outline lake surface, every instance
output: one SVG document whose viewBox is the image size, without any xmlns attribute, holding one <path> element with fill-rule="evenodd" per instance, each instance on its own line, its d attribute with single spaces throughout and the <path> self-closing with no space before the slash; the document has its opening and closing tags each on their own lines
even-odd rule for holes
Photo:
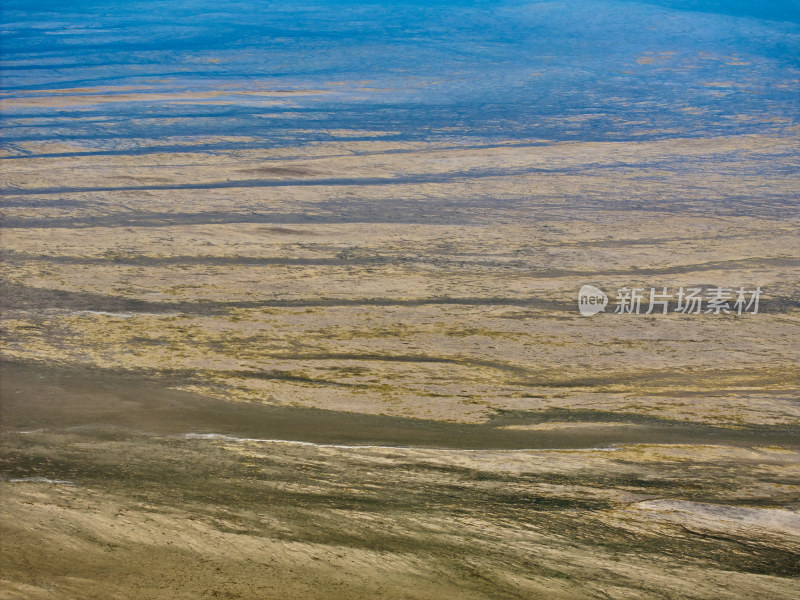
<svg viewBox="0 0 800 600">
<path fill-rule="evenodd" d="M 83 152 L 132 154 L 151 151 L 145 138 L 160 138 L 161 150 L 197 149 L 197 143 L 210 150 L 270 147 L 339 139 L 430 140 L 633 140 L 778 132 L 796 123 L 800 48 L 800 10 L 795 2 L 457 2 L 199 2 L 5 2 L 2 34 L 5 143 L 23 155 L 38 154 L 20 143 L 58 141 L 82 146 Z M 34 96 L 47 100 L 38 107 L 16 101 Z M 38 153 L 69 154 L 68 149 L 42 149 Z"/>
</svg>

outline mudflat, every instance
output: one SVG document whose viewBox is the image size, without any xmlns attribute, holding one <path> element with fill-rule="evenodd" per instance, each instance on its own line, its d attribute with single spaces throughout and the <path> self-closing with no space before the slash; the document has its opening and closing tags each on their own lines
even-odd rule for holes
<svg viewBox="0 0 800 600">
<path fill-rule="evenodd" d="M 3 12 L 0 262 L 0 599 L 98 598 L 393 599 L 795 599 L 800 581 L 800 233 L 797 172 L 800 17 L 794 2 L 671 2 L 317 3 L 233 1 L 72 3 L 69 8 L 7 0 Z M 577 299 L 585 285 L 608 304 L 595 315 L 582 314 Z M 695 311 L 683 303 L 690 292 L 703 302 Z"/>
<path fill-rule="evenodd" d="M 735 595 L 792 598 L 800 549 L 796 490 L 800 482 L 800 453 L 796 426 L 752 432 L 635 421 L 606 424 L 607 415 L 594 415 L 602 431 L 593 435 L 590 414 L 571 424 L 562 415 L 510 415 L 476 426 L 225 402 L 163 387 L 162 382 L 84 369 L 7 364 L 2 369 L 3 555 L 4 598 L 105 597 L 112 588 L 117 597 L 171 598 L 238 597 L 313 598 L 378 596 L 388 598 L 464 597 L 468 598 L 587 597 L 611 588 L 619 594 L 642 593 L 704 599 L 728 588 Z M 591 448 L 591 440 L 614 444 Z"/>
</svg>

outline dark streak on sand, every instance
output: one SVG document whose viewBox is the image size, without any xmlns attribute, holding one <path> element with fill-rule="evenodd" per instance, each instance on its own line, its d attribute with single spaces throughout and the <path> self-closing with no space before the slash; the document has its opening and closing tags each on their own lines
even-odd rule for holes
<svg viewBox="0 0 800 600">
<path fill-rule="evenodd" d="M 730 270 L 742 268 L 787 268 L 800 267 L 800 259 L 785 257 L 760 257 L 658 267 L 584 270 L 551 268 L 543 269 L 532 268 L 523 260 L 489 261 L 467 256 L 460 259 L 450 259 L 437 256 L 372 254 L 363 256 L 299 257 L 201 256 L 160 256 L 122 255 L 91 257 L 61 255 L 55 256 L 37 255 L 5 250 L 1 255 L 4 261 L 35 261 L 77 265 L 160 266 L 306 266 L 405 265 L 411 267 L 418 265 L 427 265 L 450 268 L 502 267 L 524 276 L 542 278 L 555 278 L 571 276 L 588 278 L 624 275 L 640 276 L 691 273 L 703 271 Z M 269 232 L 287 235 L 308 235 L 305 231 L 271 227 Z M 598 242 L 592 245 L 600 248 L 621 245 L 614 241 L 606 243 Z"/>
<path fill-rule="evenodd" d="M 51 309 L 78 311 L 148 313 L 210 315 L 221 314 L 238 309 L 269 308 L 284 308 L 404 306 L 408 307 L 429 306 L 467 306 L 512 307 L 552 311 L 576 315 L 575 300 L 553 300 L 531 297 L 456 297 L 442 296 L 422 298 L 399 298 L 383 297 L 361 298 L 309 298 L 271 299 L 240 301 L 221 301 L 205 300 L 177 302 L 157 302 L 119 296 L 30 287 L 18 284 L 0 282 L 0 306 L 4 310 L 20 310 L 39 311 Z M 800 307 L 800 301 L 791 298 L 775 297 L 762 301 L 759 307 L 759 313 L 777 313 Z"/>
<path fill-rule="evenodd" d="M 304 179 L 255 179 L 194 183 L 161 184 L 130 186 L 59 187 L 53 188 L 10 188 L 0 189 L 0 195 L 23 196 L 32 195 L 36 196 L 71 193 L 104 192 L 137 191 L 207 190 L 214 189 L 325 186 L 375 186 L 444 183 L 462 179 L 515 176 L 530 172 L 552 173 L 564 170 L 542 169 L 508 170 L 476 169 L 468 171 L 443 174 L 422 174 L 392 177 L 332 178 Z"/>
<path fill-rule="evenodd" d="M 64 431 L 76 428 L 92 431 L 125 434 L 181 435 L 187 433 L 215 433 L 244 438 L 301 441 L 325 444 L 408 446 L 463 449 L 572 449 L 604 447 L 619 444 L 654 443 L 722 444 L 737 446 L 772 445 L 800 448 L 800 426 L 751 426 L 734 429 L 615 413 L 558 410 L 538 413 L 504 412 L 484 424 L 475 425 L 280 406 L 224 401 L 166 388 L 170 381 L 143 378 L 135 373 L 84 368 L 7 363 L 2 366 L 0 381 L 3 403 L 3 430 L 8 431 L 35 430 Z M 602 423 L 612 419 L 618 424 L 611 426 L 595 425 L 558 430 L 509 430 L 501 427 L 569 420 Z"/>
</svg>

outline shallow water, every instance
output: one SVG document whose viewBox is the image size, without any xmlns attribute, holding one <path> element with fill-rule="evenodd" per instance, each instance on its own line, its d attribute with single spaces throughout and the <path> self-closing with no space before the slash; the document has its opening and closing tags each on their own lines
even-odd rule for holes
<svg viewBox="0 0 800 600">
<path fill-rule="evenodd" d="M 82 145 L 82 153 L 138 154 L 155 137 L 164 151 L 178 151 L 198 142 L 209 152 L 290 145 L 330 139 L 427 140 L 470 139 L 624 140 L 779 131 L 796 119 L 796 76 L 800 22 L 795 2 L 744 3 L 698 2 L 445 2 L 427 3 L 273 2 L 235 1 L 222 4 L 205 0 L 191 3 L 63 2 L 5 2 L 2 73 L 6 99 L 4 136 L 7 143 L 56 140 Z M 33 107 L 12 102 L 35 95 L 54 101 L 54 106 Z M 44 151 L 47 156 L 69 156 L 70 150 Z M 264 97 L 240 92 L 270 92 Z M 242 138 L 215 140 L 211 136 Z"/>
</svg>

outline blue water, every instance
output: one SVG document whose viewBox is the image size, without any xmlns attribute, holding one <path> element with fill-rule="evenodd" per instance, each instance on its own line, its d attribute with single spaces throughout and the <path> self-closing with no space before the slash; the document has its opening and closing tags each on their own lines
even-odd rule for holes
<svg viewBox="0 0 800 600">
<path fill-rule="evenodd" d="M 529 2 L 332 2 L 88 1 L 69 2 L 12 0 L 4 3 L 2 18 L 2 80 L 5 97 L 19 98 L 38 90 L 115 86 L 143 87 L 145 92 L 203 92 L 222 89 L 321 90 L 326 94 L 290 97 L 282 105 L 267 107 L 239 96 L 231 105 L 196 101 L 178 104 L 164 100 L 91 104 L 78 107 L 17 107 L 4 110 L 4 143 L 58 139 L 106 151 L 136 152 L 135 138 L 165 138 L 189 136 L 248 136 L 250 140 L 211 142 L 208 149 L 291 144 L 361 136 L 329 130 L 373 130 L 386 140 L 530 140 L 621 140 L 784 131 L 800 121 L 800 2 L 694 1 L 690 0 Z"/>
</svg>

